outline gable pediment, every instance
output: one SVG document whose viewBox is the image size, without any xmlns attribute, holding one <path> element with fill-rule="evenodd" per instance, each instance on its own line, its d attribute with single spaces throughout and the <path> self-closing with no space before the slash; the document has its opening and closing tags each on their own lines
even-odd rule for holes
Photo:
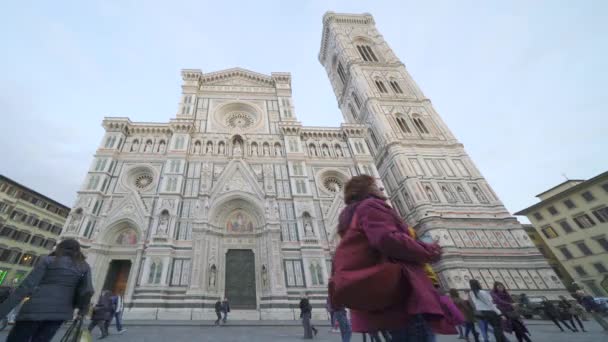
<svg viewBox="0 0 608 342">
<path fill-rule="evenodd" d="M 270 87 L 274 87 L 274 80 L 269 76 L 265 75 L 241 68 L 235 68 L 206 74 L 203 75 L 201 84 L 204 86 L 241 86 Z"/>
<path fill-rule="evenodd" d="M 247 163 L 242 160 L 232 160 L 224 170 L 215 184 L 213 189 L 210 196 L 214 197 L 229 192 L 245 192 L 262 198 L 264 197 L 264 193 L 258 183 L 254 173 Z"/>
</svg>

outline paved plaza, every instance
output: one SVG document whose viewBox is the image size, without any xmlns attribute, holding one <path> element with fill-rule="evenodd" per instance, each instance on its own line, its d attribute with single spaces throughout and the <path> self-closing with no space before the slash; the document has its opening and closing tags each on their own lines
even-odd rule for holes
<svg viewBox="0 0 608 342">
<path fill-rule="evenodd" d="M 194 341 L 261 342 L 302 341 L 302 328 L 291 322 L 287 325 L 277 326 L 264 325 L 246 326 L 235 323 L 220 327 L 214 327 L 206 323 L 202 326 L 192 324 L 192 322 L 180 323 L 184 325 L 153 325 L 148 322 L 143 325 L 139 324 L 135 325 L 127 323 L 127 331 L 121 335 L 116 334 L 113 326 L 110 331 L 111 336 L 104 340 L 110 342 L 118 341 L 131 342 L 190 342 Z M 529 324 L 533 341 L 542 341 L 559 342 L 563 341 L 590 342 L 608 341 L 608 334 L 602 331 L 600 326 L 590 321 L 585 322 L 589 332 L 585 333 L 562 333 L 554 326 L 545 322 L 534 321 Z M 322 342 L 331 341 L 340 342 L 339 334 L 329 332 L 329 326 L 319 326 L 319 334 L 315 340 Z M 439 336 L 438 342 L 461 341 L 454 336 Z M 353 342 L 362 341 L 361 335 L 357 334 L 352 337 Z M 0 333 L 0 340 L 4 340 L 7 334 L 8 329 Z M 64 330 L 62 330 L 53 341 L 59 341 Z M 94 340 L 98 340 L 99 332 L 97 329 L 94 333 Z M 517 341 L 512 335 L 510 341 Z"/>
</svg>

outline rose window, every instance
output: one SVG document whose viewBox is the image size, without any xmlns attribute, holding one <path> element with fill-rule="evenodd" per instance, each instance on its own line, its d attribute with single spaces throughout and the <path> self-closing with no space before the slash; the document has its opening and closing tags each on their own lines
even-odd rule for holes
<svg viewBox="0 0 608 342">
<path fill-rule="evenodd" d="M 136 177 L 135 178 L 135 186 L 139 189 L 145 189 L 150 186 L 153 182 L 153 178 L 152 175 L 148 174 L 143 174 Z"/>
<path fill-rule="evenodd" d="M 323 185 L 325 188 L 327 190 L 334 193 L 341 191 L 343 184 L 341 180 L 336 177 L 330 176 L 331 177 L 326 177 L 323 182 Z"/>
<path fill-rule="evenodd" d="M 228 115 L 226 119 L 226 123 L 229 127 L 236 128 L 247 128 L 253 125 L 253 118 L 248 113 L 242 112 L 233 112 Z"/>
</svg>

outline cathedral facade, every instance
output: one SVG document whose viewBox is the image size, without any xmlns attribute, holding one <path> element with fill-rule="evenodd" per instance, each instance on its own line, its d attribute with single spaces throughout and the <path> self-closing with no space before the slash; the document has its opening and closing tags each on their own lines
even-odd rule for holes
<svg viewBox="0 0 608 342">
<path fill-rule="evenodd" d="M 465 152 L 376 29 L 372 16 L 328 13 L 323 18 L 323 33 L 319 60 L 326 70 L 345 120 L 341 127 L 305 127 L 298 121 L 293 104 L 290 73 L 265 75 L 238 68 L 208 73 L 193 69 L 182 70 L 182 95 L 176 116 L 165 123 L 131 122 L 128 118 L 108 117 L 102 121 L 106 131 L 64 229 L 64 237 L 76 237 L 86 248 L 96 290 L 108 289 L 125 295 L 127 317 L 147 319 L 205 319 L 213 317 L 213 304 L 221 297 L 228 297 L 238 319 L 297 319 L 297 302 L 305 293 L 315 305 L 324 305 L 332 252 L 335 248 L 337 218 L 343 205 L 342 188 L 350 177 L 361 174 L 373 175 L 384 186 L 393 205 L 424 238 L 438 240 L 444 248 L 444 258 L 434 266 L 444 287 L 466 289 L 470 278 L 478 278 L 487 288 L 495 281 L 502 281 L 514 292 L 538 293 L 551 297 L 563 291 L 563 286 L 515 218 L 511 216 Z"/>
</svg>

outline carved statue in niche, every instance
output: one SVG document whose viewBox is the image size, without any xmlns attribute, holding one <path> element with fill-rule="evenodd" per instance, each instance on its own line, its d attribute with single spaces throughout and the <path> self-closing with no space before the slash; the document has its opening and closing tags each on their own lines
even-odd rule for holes
<svg viewBox="0 0 608 342">
<path fill-rule="evenodd" d="M 135 152 L 138 151 L 139 147 L 139 141 L 136 139 L 135 139 L 132 144 L 131 147 L 131 152 Z"/>
<path fill-rule="evenodd" d="M 316 147 L 312 144 L 310 144 L 309 147 L 309 152 L 310 156 L 317 156 L 317 154 Z"/>
<path fill-rule="evenodd" d="M 234 143 L 233 150 L 233 156 L 242 156 L 242 150 L 241 143 L 238 141 Z"/>
<path fill-rule="evenodd" d="M 257 143 L 253 143 L 251 146 L 251 155 L 254 156 L 258 156 L 258 147 Z"/>
<path fill-rule="evenodd" d="M 219 144 L 218 153 L 221 155 L 225 154 L 225 148 L 224 143 L 220 142 Z"/>
<path fill-rule="evenodd" d="M 150 140 L 148 140 L 145 145 L 144 150 L 144 152 L 151 152 L 152 150 L 152 141 Z"/>
<path fill-rule="evenodd" d="M 262 286 L 264 289 L 268 288 L 268 273 L 267 269 L 265 265 L 263 265 L 262 268 L 261 272 Z"/>
<path fill-rule="evenodd" d="M 216 283 L 217 269 L 215 265 L 212 265 L 210 269 L 208 285 L 210 289 L 215 289 Z"/>
<path fill-rule="evenodd" d="M 69 225 L 67 230 L 71 232 L 76 231 L 81 220 L 83 216 L 82 212 L 84 211 L 80 208 L 79 208 L 75 210 L 74 214 L 73 214 Z"/>
<path fill-rule="evenodd" d="M 265 143 L 263 146 L 263 152 L 264 156 L 268 156 L 270 154 L 269 151 L 269 145 Z"/>
<path fill-rule="evenodd" d="M 163 235 L 163 236 L 167 235 L 168 228 L 169 222 L 169 218 L 170 216 L 167 210 L 164 210 L 161 214 L 159 220 L 158 228 L 157 231 L 157 235 Z"/>
<path fill-rule="evenodd" d="M 479 202 L 486 202 L 488 201 L 486 197 L 477 187 L 473 187 L 473 193 L 474 193 L 476 197 Z"/>
<path fill-rule="evenodd" d="M 324 157 L 326 157 L 330 155 L 329 151 L 328 146 L 324 144 L 322 147 L 322 153 Z"/>
<path fill-rule="evenodd" d="M 282 156 L 282 149 L 280 144 L 275 144 L 274 146 L 274 150 L 275 156 Z"/>
<path fill-rule="evenodd" d="M 208 154 L 212 154 L 213 152 L 213 144 L 210 142 L 208 142 L 206 146 L 206 152 L 204 153 Z"/>
<path fill-rule="evenodd" d="M 160 153 L 164 153 L 165 152 L 166 144 L 163 139 L 159 144 L 158 148 L 158 152 Z"/>
<path fill-rule="evenodd" d="M 199 141 L 197 141 L 194 145 L 194 153 L 196 154 L 200 154 L 201 150 L 201 145 Z"/>
<path fill-rule="evenodd" d="M 336 155 L 339 157 L 344 157 L 342 149 L 339 145 L 336 145 L 335 149 L 336 151 Z"/>
<path fill-rule="evenodd" d="M 304 229 L 305 236 L 313 236 L 314 234 L 313 230 L 312 219 L 308 213 L 306 212 L 305 212 L 302 217 L 303 217 L 303 221 Z"/>
<path fill-rule="evenodd" d="M 455 202 L 455 200 L 451 192 L 444 186 L 443 188 L 442 186 L 442 191 L 444 195 L 449 202 Z"/>
</svg>

